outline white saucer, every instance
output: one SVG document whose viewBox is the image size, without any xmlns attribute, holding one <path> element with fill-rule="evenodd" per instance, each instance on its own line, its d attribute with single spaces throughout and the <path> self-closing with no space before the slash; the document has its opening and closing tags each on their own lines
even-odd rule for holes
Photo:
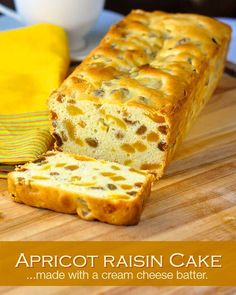
<svg viewBox="0 0 236 295">
<path fill-rule="evenodd" d="M 107 10 L 103 10 L 95 26 L 91 31 L 85 38 L 86 44 L 84 48 L 75 53 L 75 52 L 71 53 L 71 60 L 76 61 L 80 61 L 82 60 L 88 55 L 91 50 L 95 48 L 108 30 L 110 26 L 118 21 L 124 17 L 120 14 L 112 11 Z M 20 27 L 24 26 L 23 25 L 23 24 L 9 17 L 5 16 L 0 16 L 0 31 L 12 29 Z"/>
</svg>

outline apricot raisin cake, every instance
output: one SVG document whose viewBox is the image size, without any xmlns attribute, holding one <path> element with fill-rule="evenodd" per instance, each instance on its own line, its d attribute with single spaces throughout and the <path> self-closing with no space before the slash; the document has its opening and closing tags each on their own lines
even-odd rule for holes
<svg viewBox="0 0 236 295">
<path fill-rule="evenodd" d="M 171 14 L 157 11 L 149 12 L 135 10 L 111 28 L 99 45 L 75 70 L 64 82 L 58 90 L 54 91 L 49 99 L 49 107 L 51 115 L 53 134 L 56 140 L 56 148 L 68 152 L 82 154 L 100 159 L 110 160 L 140 169 L 152 170 L 157 176 L 161 176 L 165 167 L 179 144 L 201 110 L 211 96 L 221 76 L 230 39 L 230 27 L 212 18 L 191 14 Z"/>
<path fill-rule="evenodd" d="M 154 177 L 146 172 L 142 171 L 115 163 L 103 161 L 98 161 L 88 157 L 57 152 L 48 152 L 46 155 L 42 156 L 35 161 L 17 168 L 16 171 L 9 173 L 8 180 L 8 189 L 15 201 L 32 206 L 50 209 L 55 211 L 67 213 L 77 213 L 82 219 L 89 220 L 95 219 L 112 224 L 123 225 L 138 224 L 143 207 L 143 202 L 150 193 L 151 185 Z"/>
</svg>

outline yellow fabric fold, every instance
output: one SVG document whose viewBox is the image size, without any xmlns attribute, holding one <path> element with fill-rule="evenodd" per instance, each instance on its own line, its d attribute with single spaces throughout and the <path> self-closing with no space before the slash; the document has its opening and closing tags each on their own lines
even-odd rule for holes
<svg viewBox="0 0 236 295">
<path fill-rule="evenodd" d="M 1 95 L 0 106 L 0 114 L 12 114 L 45 110 L 47 109 L 46 101 L 49 94 L 52 90 L 58 87 L 62 80 L 66 76 L 69 60 L 69 55 L 66 35 L 63 29 L 57 26 L 49 24 L 38 24 L 32 26 L 6 31 L 0 33 L 0 91 Z"/>
<path fill-rule="evenodd" d="M 0 32 L 0 176 L 2 176 L 9 170 L 6 166 L 25 162 L 34 159 L 49 148 L 52 141 L 49 131 L 49 127 L 47 107 L 47 98 L 52 91 L 57 88 L 65 77 L 67 73 L 69 62 L 69 53 L 66 34 L 63 29 L 57 26 L 49 24 L 39 24 L 8 31 Z"/>
</svg>

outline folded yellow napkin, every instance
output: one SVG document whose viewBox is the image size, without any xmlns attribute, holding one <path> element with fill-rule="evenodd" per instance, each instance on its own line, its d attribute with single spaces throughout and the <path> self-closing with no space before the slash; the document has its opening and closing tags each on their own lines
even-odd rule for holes
<svg viewBox="0 0 236 295">
<path fill-rule="evenodd" d="M 52 140 L 49 132 L 49 128 L 47 106 L 47 99 L 51 91 L 58 87 L 67 74 L 69 62 L 69 53 L 67 41 L 67 37 L 63 29 L 57 26 L 49 24 L 38 24 L 27 27 L 8 31 L 0 32 L 0 176 L 3 176 L 9 169 L 8 165 L 18 164 L 35 159 L 40 154 L 46 151 L 49 147 Z"/>
</svg>

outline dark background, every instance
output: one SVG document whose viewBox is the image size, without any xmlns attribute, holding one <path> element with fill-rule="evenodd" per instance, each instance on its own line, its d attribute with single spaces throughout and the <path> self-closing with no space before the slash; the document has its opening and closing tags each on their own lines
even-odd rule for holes
<svg viewBox="0 0 236 295">
<path fill-rule="evenodd" d="M 163 10 L 169 12 L 189 12 L 203 14 L 213 16 L 221 16 L 236 17 L 236 0 L 106 0 L 106 8 L 112 10 L 119 12 L 123 14 L 127 14 L 133 9 L 142 9 L 150 11 L 155 10 Z M 8 5 L 10 7 L 14 7 L 13 0 L 0 0 L 0 3 Z"/>
</svg>

